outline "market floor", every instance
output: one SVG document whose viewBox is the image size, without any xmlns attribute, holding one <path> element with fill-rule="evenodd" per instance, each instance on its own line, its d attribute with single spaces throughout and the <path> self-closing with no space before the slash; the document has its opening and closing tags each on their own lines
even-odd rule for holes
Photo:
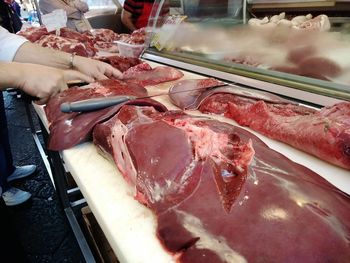
<svg viewBox="0 0 350 263">
<path fill-rule="evenodd" d="M 84 261 L 77 243 L 63 210 L 59 203 L 58 199 L 46 169 L 34 142 L 30 129 L 26 113 L 23 99 L 17 97 L 17 94 L 13 92 L 4 92 L 4 96 L 10 139 L 15 165 L 35 164 L 39 167 L 34 174 L 23 180 L 15 183 L 15 186 L 32 194 L 31 200 L 21 205 L 13 207 L 6 207 L 1 198 L 0 205 L 0 262 L 36 262 L 84 262 Z"/>
</svg>

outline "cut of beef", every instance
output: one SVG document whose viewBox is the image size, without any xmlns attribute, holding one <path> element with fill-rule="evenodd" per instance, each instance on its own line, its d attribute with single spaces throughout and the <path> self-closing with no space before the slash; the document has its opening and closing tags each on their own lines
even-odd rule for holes
<svg viewBox="0 0 350 263">
<path fill-rule="evenodd" d="M 116 68 L 122 72 L 126 71 L 127 70 L 131 67 L 133 67 L 143 62 L 140 59 L 131 57 L 127 57 L 116 55 L 114 56 L 109 56 L 95 57 L 95 59 L 105 62 L 111 65 Z"/>
<path fill-rule="evenodd" d="M 75 40 L 79 42 L 86 43 L 91 42 L 89 43 L 93 44 L 94 40 L 90 37 L 84 34 L 82 34 L 78 32 L 68 28 L 61 28 L 59 32 L 59 36 L 60 36 L 67 39 L 71 39 Z M 50 32 L 51 34 L 55 34 L 55 32 Z"/>
<path fill-rule="evenodd" d="M 87 57 L 91 57 L 95 55 L 97 50 L 92 46 L 88 43 L 81 43 L 77 41 L 77 40 L 64 38 L 59 36 L 53 35 L 49 34 L 51 35 L 45 35 L 35 42 L 43 47 L 46 47 L 70 53 L 74 53 L 78 55 Z"/>
<path fill-rule="evenodd" d="M 116 40 L 118 40 L 118 34 L 113 31 L 109 29 L 105 29 L 101 28 L 102 29 L 95 29 L 91 30 L 91 32 L 88 31 L 83 34 L 85 34 L 93 37 L 95 41 L 105 42 L 109 42 L 111 43 Z"/>
<path fill-rule="evenodd" d="M 183 77 L 183 73 L 180 71 L 174 68 L 166 66 L 158 66 L 153 69 L 150 65 L 146 63 L 142 63 L 135 66 L 129 69 L 123 73 L 123 79 L 128 80 L 143 86 L 151 85 L 155 85 L 161 83 L 176 80 Z"/>
<path fill-rule="evenodd" d="M 18 32 L 17 33 L 17 34 L 22 36 L 29 40 L 30 42 L 34 42 L 40 39 L 42 36 L 46 35 L 50 34 L 49 33 L 46 28 L 47 27 L 42 26 L 40 27 L 29 27 Z"/>
<path fill-rule="evenodd" d="M 194 79 L 179 81 L 173 86 L 169 89 L 169 94 L 170 98 L 174 104 L 182 109 L 197 109 L 202 101 L 206 98 L 214 94 L 230 94 L 237 95 L 241 97 L 250 98 L 257 100 L 262 100 L 271 102 L 284 104 L 293 103 L 293 102 L 282 98 L 273 94 L 265 92 L 241 87 L 233 84 L 222 86 L 225 83 L 212 78 L 206 79 Z"/>
<path fill-rule="evenodd" d="M 116 44 L 108 42 L 96 41 L 94 45 L 98 50 L 107 52 L 112 53 L 118 53 L 119 51 L 119 50 Z"/>
<path fill-rule="evenodd" d="M 111 155 L 126 180 L 135 187 L 137 200 L 151 208 L 157 218 L 157 236 L 167 250 L 175 254 L 178 262 L 257 262 L 262 260 L 268 262 L 322 262 L 326 261 L 341 262 L 350 257 L 349 243 L 350 239 L 350 198 L 310 170 L 291 161 L 282 155 L 270 149 L 258 138 L 244 129 L 206 118 L 190 116 L 178 111 L 159 112 L 152 107 L 139 107 L 126 105 L 122 107 L 117 115 L 109 120 L 96 126 L 94 130 L 94 142 L 104 154 Z"/>
<path fill-rule="evenodd" d="M 232 94 L 219 88 L 211 90 L 196 93 L 196 103 L 191 105 L 191 109 L 198 107 L 200 111 L 207 113 L 223 114 L 227 117 L 236 121 L 241 125 L 249 127 L 269 137 L 286 143 L 328 162 L 350 170 L 350 103 L 346 102 L 323 108 L 319 111 L 299 105 L 283 104 L 288 102 L 275 95 L 251 90 L 251 96 L 247 94 Z M 176 105 L 182 105 L 193 98 L 193 94 L 183 93 L 180 98 L 173 99 Z M 193 80 L 195 84 L 198 80 Z"/>
<path fill-rule="evenodd" d="M 64 102 L 72 102 L 87 99 L 113 96 L 120 95 L 128 95 L 138 97 L 146 96 L 147 92 L 145 89 L 136 85 L 117 80 L 104 80 L 97 83 L 93 83 L 86 86 L 71 88 L 62 92 L 50 99 L 45 108 L 46 115 L 49 123 L 50 134 L 48 148 L 52 150 L 61 150 L 69 148 L 85 140 L 90 136 L 92 129 L 96 123 L 107 119 L 117 112 L 120 106 L 111 107 L 96 111 L 85 113 L 79 113 L 75 112 L 69 113 L 62 113 L 60 110 L 60 105 Z"/>
</svg>

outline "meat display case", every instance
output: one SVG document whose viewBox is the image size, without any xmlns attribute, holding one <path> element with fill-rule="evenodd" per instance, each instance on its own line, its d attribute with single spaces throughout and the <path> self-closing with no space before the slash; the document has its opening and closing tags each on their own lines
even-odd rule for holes
<svg viewBox="0 0 350 263">
<path fill-rule="evenodd" d="M 324 8 L 309 14 L 304 24 L 290 24 L 298 13 L 294 9 L 293 16 L 286 13 L 277 13 L 268 17 L 260 17 L 261 24 L 250 23 L 249 18 L 257 19 L 252 16 L 251 9 L 252 5 L 244 1 L 238 4 L 232 5 L 231 1 L 156 1 L 149 24 L 150 32 L 148 40 L 148 47 L 142 57 L 157 62 L 171 65 L 253 88 L 265 90 L 301 101 L 321 106 L 330 105 L 343 100 L 350 100 L 350 42 L 346 23 L 339 24 L 337 18 L 324 16 L 327 21 L 321 22 L 317 21 L 320 10 L 327 14 Z M 308 13 L 303 6 L 298 14 L 304 15 Z M 171 18 L 159 15 L 167 13 L 164 9 L 169 11 Z M 319 3 L 309 0 L 309 4 L 313 9 L 312 3 Z M 286 1 L 263 1 L 277 3 Z M 306 27 L 319 27 L 312 30 Z M 297 1 L 287 1 L 292 2 L 297 6 Z M 331 1 L 321 1 L 326 3 Z"/>
<path fill-rule="evenodd" d="M 181 69 L 184 74 L 184 79 L 194 79 L 206 77 L 214 77 L 224 81 L 236 84 L 253 89 L 261 89 L 284 96 L 313 107 L 329 105 L 345 100 L 349 100 L 349 85 L 328 80 L 328 81 L 280 72 L 267 69 L 265 65 L 251 66 L 224 60 L 226 53 L 219 49 L 215 49 L 215 42 L 220 43 L 218 32 L 240 27 L 243 23 L 245 17 L 250 19 L 243 4 L 232 7 L 232 1 L 227 1 L 225 6 L 221 0 L 219 5 L 214 1 L 156 1 L 152 14 L 149 26 L 151 30 L 148 39 L 148 47 L 141 57 L 153 66 L 164 64 Z M 101 156 L 94 145 L 89 141 L 55 154 L 54 176 L 56 182 L 56 189 L 60 194 L 66 209 L 72 205 L 66 195 L 66 189 L 58 189 L 64 185 L 58 182 L 62 180 L 62 172 L 57 164 L 62 160 L 65 168 L 70 172 L 110 243 L 120 262 L 148 262 L 152 261 L 156 263 L 175 262 L 174 258 L 164 250 L 156 236 L 156 217 L 150 210 L 134 199 L 132 187 L 127 184 L 114 163 Z M 293 161 L 303 165 L 320 175 L 341 190 L 350 194 L 350 176 L 349 171 L 332 165 L 287 145 L 268 138 L 248 129 L 262 140 L 271 148 L 281 153 Z M 170 12 L 178 14 L 166 23 L 165 35 L 159 26 L 166 20 L 159 15 L 163 6 L 170 7 Z M 160 85 L 146 87 L 150 95 L 166 92 L 173 83 L 165 83 Z M 47 121 L 42 107 L 35 105 L 35 109 L 41 120 L 44 130 L 47 130 Z M 170 109 L 177 109 L 165 95 L 155 98 Z M 183 30 L 184 36 L 175 31 L 181 25 L 179 21 L 184 21 L 189 24 L 190 31 Z M 235 125 L 236 123 L 221 116 L 210 117 Z M 172 40 L 177 38 L 176 44 L 186 41 L 187 45 L 173 47 Z M 204 115 L 197 111 L 191 111 L 192 115 Z M 89 254 L 86 261 L 93 262 Z M 160 48 L 163 44 L 168 50 Z M 205 39 L 197 37 L 205 35 Z M 344 53 L 344 61 L 348 54 Z"/>
</svg>

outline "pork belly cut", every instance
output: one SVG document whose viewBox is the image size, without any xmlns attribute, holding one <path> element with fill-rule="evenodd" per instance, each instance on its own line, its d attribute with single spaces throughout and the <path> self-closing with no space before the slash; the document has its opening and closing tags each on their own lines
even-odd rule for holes
<svg viewBox="0 0 350 263">
<path fill-rule="evenodd" d="M 161 112 L 153 107 L 144 107 L 125 105 L 114 117 L 96 126 L 93 134 L 94 142 L 103 153 L 112 156 L 122 175 L 135 189 L 135 198 L 147 206 L 155 213 L 157 220 L 157 235 L 165 249 L 173 253 L 178 262 L 257 262 L 261 260 L 268 262 L 341 262 L 350 257 L 350 197 L 338 190 L 314 172 L 289 160 L 284 156 L 269 148 L 258 138 L 244 129 L 207 118 L 190 116 L 178 111 Z"/>
</svg>

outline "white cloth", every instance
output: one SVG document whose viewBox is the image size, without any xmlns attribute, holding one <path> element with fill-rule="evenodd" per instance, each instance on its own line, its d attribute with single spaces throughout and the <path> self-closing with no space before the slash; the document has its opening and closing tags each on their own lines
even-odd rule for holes
<svg viewBox="0 0 350 263">
<path fill-rule="evenodd" d="M 8 62 L 13 61 L 17 51 L 24 43 L 28 41 L 28 40 L 23 37 L 10 33 L 4 28 L 0 26 L 0 61 Z"/>
</svg>

